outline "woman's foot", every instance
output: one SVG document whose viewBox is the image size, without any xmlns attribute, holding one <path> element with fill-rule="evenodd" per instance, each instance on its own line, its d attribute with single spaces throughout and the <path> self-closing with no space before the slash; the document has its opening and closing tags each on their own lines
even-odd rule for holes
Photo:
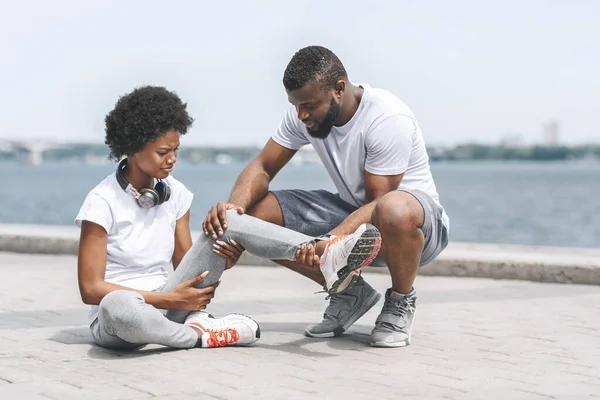
<svg viewBox="0 0 600 400">
<path fill-rule="evenodd" d="M 326 289 L 329 294 L 339 293 L 347 289 L 352 279 L 353 273 L 370 264 L 378 254 L 381 247 L 381 236 L 379 230 L 371 224 L 366 223 L 359 226 L 353 234 L 334 236 L 327 242 L 323 253 L 320 258 L 320 268 L 326 283 Z"/>
<path fill-rule="evenodd" d="M 195 311 L 190 314 L 184 323 L 197 331 L 199 338 L 198 347 L 216 347 L 231 346 L 235 345 L 240 346 L 246 346 L 255 343 L 260 337 L 260 329 L 258 323 L 251 318 L 241 314 L 229 314 L 221 318 L 215 318 L 203 311 Z"/>
</svg>

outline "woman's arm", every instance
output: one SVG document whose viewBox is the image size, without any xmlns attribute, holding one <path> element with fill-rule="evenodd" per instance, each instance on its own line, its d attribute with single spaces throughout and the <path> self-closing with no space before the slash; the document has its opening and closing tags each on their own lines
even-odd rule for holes
<svg viewBox="0 0 600 400">
<path fill-rule="evenodd" d="M 181 218 L 176 221 L 175 234 L 175 246 L 173 255 L 172 259 L 173 269 L 175 270 L 179 265 L 182 259 L 187 252 L 192 246 L 192 241 L 190 228 L 189 224 L 190 218 L 190 210 L 188 210 Z"/>
<path fill-rule="evenodd" d="M 98 305 L 105 295 L 116 290 L 132 290 L 142 295 L 146 303 L 150 304 L 160 309 L 184 309 L 189 310 L 202 309 L 211 301 L 215 287 L 209 287 L 202 289 L 197 289 L 192 286 L 202 281 L 204 277 L 199 277 L 193 280 L 187 281 L 176 287 L 172 292 L 152 292 L 136 290 L 104 281 L 106 267 L 107 233 L 103 227 L 97 224 L 83 220 L 81 227 L 78 262 L 78 281 L 81 298 L 85 304 Z"/>
</svg>

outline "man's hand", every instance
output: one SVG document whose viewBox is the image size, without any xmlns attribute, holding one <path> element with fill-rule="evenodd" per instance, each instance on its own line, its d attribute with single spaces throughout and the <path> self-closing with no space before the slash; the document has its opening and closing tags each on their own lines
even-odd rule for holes
<svg viewBox="0 0 600 400">
<path fill-rule="evenodd" d="M 205 235 L 210 236 L 215 240 L 219 237 L 223 236 L 224 231 L 227 227 L 226 211 L 234 209 L 240 214 L 244 214 L 245 212 L 244 208 L 231 203 L 219 202 L 217 205 L 212 207 L 209 212 L 202 225 Z"/>
<path fill-rule="evenodd" d="M 219 286 L 220 281 L 210 286 L 200 289 L 193 287 L 204 280 L 208 273 L 207 271 L 195 278 L 184 282 L 175 287 L 171 292 L 174 296 L 175 305 L 173 308 L 180 310 L 201 310 L 206 308 L 206 307 L 214 297 L 215 289 Z"/>
<path fill-rule="evenodd" d="M 214 249 L 213 250 L 214 252 L 226 260 L 226 269 L 229 269 L 237 263 L 239 259 L 245 248 L 238 243 L 231 239 L 231 244 L 221 240 L 217 240 L 215 244 L 213 244 Z"/>
<path fill-rule="evenodd" d="M 301 247 L 296 253 L 296 261 L 306 267 L 311 268 L 320 268 L 320 260 L 319 256 L 315 254 L 315 246 L 311 244 L 307 245 L 303 243 Z"/>
</svg>

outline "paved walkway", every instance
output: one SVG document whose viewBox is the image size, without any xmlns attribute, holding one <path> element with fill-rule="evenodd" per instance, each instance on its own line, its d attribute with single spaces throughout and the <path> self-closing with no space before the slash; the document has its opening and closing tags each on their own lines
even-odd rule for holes
<svg viewBox="0 0 600 400">
<path fill-rule="evenodd" d="M 282 268 L 237 266 L 228 272 L 210 309 L 215 315 L 232 311 L 250 314 L 262 325 L 262 339 L 252 348 L 197 349 L 172 351 L 154 345 L 132 354 L 108 351 L 92 345 L 86 325 L 87 306 L 81 304 L 77 291 L 76 258 L 72 256 L 47 256 L 0 253 L 0 399 L 181 399 L 316 398 L 331 399 L 377 398 L 452 399 L 572 399 L 600 397 L 600 287 L 462 278 L 419 277 L 417 283 L 419 301 L 412 346 L 402 349 L 376 349 L 368 346 L 369 334 L 381 304 L 360 320 L 347 334 L 340 338 L 314 340 L 303 336 L 304 325 L 319 319 L 325 305 L 324 294 L 312 294 L 320 288 Z M 364 274 L 371 284 L 383 293 L 390 279 L 384 274 Z"/>
</svg>

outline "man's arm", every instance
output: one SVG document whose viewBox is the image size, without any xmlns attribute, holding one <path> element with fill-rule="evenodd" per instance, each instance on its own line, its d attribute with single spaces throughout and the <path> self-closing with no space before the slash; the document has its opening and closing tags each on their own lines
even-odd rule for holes
<svg viewBox="0 0 600 400">
<path fill-rule="evenodd" d="M 370 223 L 372 214 L 379 199 L 384 195 L 392 191 L 397 190 L 404 174 L 392 175 L 375 175 L 366 171 L 364 172 L 365 180 L 365 204 L 351 214 L 337 227 L 329 233 L 335 235 L 349 234 L 355 231 L 362 223 Z"/>
<path fill-rule="evenodd" d="M 229 199 L 229 203 L 242 207 L 247 210 L 253 206 L 259 201 L 266 196 L 270 183 L 281 169 L 288 163 L 296 152 L 278 144 L 273 139 L 269 139 L 262 151 L 250 162 L 242 172 L 236 181 Z"/>
</svg>

